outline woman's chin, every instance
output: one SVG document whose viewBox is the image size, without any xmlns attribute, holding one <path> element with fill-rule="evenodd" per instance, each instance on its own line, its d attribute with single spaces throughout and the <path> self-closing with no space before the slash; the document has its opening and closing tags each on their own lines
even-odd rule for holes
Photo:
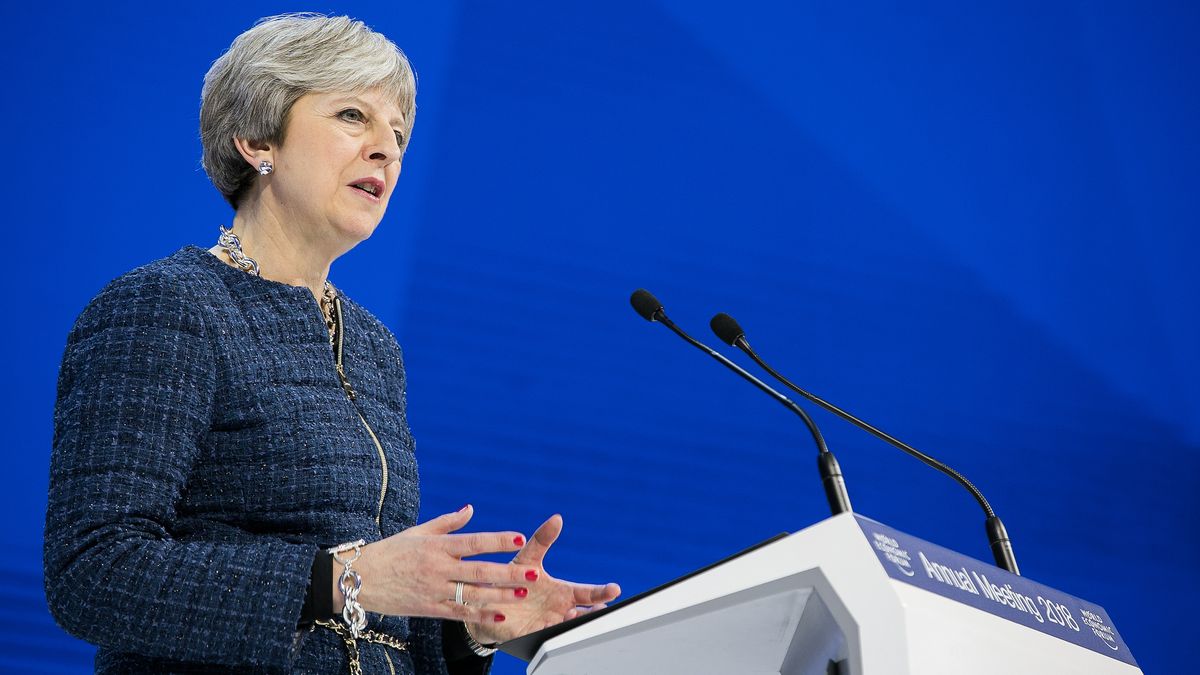
<svg viewBox="0 0 1200 675">
<path fill-rule="evenodd" d="M 380 221 L 373 217 L 346 218 L 334 224 L 338 240 L 344 244 L 347 250 L 370 238 L 378 226 Z"/>
</svg>

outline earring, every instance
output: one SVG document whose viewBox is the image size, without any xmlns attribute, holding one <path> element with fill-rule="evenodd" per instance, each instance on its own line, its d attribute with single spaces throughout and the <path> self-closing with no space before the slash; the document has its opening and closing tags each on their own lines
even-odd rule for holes
<svg viewBox="0 0 1200 675">
<path fill-rule="evenodd" d="M 274 172 L 273 165 L 270 161 L 265 160 L 261 161 L 258 169 L 258 173 L 265 176 L 270 174 Z"/>
</svg>

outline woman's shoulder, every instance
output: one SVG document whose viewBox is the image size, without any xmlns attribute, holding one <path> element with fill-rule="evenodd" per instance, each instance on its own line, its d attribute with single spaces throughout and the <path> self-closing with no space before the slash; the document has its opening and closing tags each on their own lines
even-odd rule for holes
<svg viewBox="0 0 1200 675">
<path fill-rule="evenodd" d="M 223 264 L 208 252 L 198 247 L 190 245 L 182 248 L 170 255 L 142 265 L 115 278 L 102 289 L 98 297 L 113 292 L 128 292 L 151 291 L 159 289 L 175 289 L 183 292 L 202 290 L 205 286 L 219 286 L 221 281 L 216 263 Z"/>
<path fill-rule="evenodd" d="M 85 331 L 105 325 L 156 325 L 174 328 L 188 328 L 190 332 L 202 332 L 202 316 L 207 308 L 216 306 L 217 292 L 223 287 L 217 265 L 224 264 L 217 260 L 205 261 L 204 256 L 213 257 L 206 251 L 194 246 L 187 246 L 170 255 L 138 267 L 117 277 L 104 286 L 82 311 L 76 323 L 75 331 Z"/>
<path fill-rule="evenodd" d="M 210 363 L 214 307 L 204 300 L 204 288 L 213 283 L 213 271 L 205 272 L 203 256 L 209 253 L 195 247 L 187 247 L 167 257 L 136 268 L 109 282 L 82 310 L 67 337 L 59 382 L 60 392 L 68 390 L 82 373 L 129 372 L 179 372 L 185 366 Z"/>
</svg>

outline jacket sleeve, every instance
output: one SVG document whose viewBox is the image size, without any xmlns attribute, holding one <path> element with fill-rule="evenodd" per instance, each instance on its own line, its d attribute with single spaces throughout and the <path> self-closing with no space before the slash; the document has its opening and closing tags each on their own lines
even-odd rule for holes
<svg viewBox="0 0 1200 675">
<path fill-rule="evenodd" d="M 431 618 L 410 618 L 410 646 L 417 675 L 488 675 L 493 657 L 482 658 L 472 654 L 466 644 L 461 623 Z"/>
<path fill-rule="evenodd" d="M 189 296 L 186 283 L 144 273 L 133 281 L 124 278 L 107 287 L 83 312 L 69 336 L 59 377 L 44 547 L 45 595 L 54 618 L 69 633 L 100 646 L 155 657 L 268 670 L 286 669 L 291 660 L 297 622 L 305 597 L 316 548 L 268 538 L 245 544 L 223 544 L 176 540 L 172 535 L 178 503 L 187 488 L 189 472 L 199 453 L 199 439 L 209 430 L 216 393 L 216 369 L 199 302 Z"/>
</svg>

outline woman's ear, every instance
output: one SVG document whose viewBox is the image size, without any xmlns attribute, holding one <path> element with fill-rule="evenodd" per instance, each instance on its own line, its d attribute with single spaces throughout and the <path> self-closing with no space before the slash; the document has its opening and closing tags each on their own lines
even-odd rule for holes
<svg viewBox="0 0 1200 675">
<path fill-rule="evenodd" d="M 273 162 L 273 145 L 264 141 L 257 141 L 235 137 L 233 140 L 238 152 L 251 167 L 258 171 L 264 161 L 269 163 Z"/>
</svg>

